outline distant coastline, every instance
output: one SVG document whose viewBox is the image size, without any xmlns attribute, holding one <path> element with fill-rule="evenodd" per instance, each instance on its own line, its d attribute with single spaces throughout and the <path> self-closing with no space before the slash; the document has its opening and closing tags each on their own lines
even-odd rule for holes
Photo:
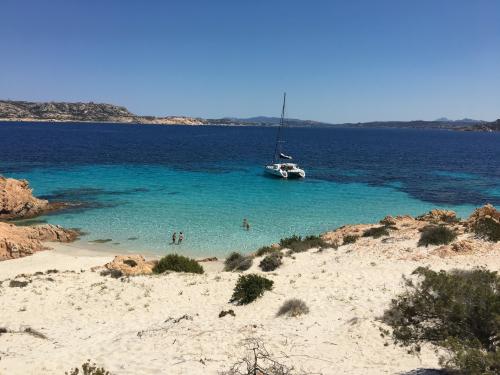
<svg viewBox="0 0 500 375">
<path fill-rule="evenodd" d="M 279 118 L 262 116 L 249 118 L 226 118 L 209 119 L 186 116 L 143 116 L 134 114 L 124 107 L 110 104 L 90 102 L 86 103 L 50 102 L 36 102 L 0 100 L 0 122 L 81 123 L 137 124 L 154 125 L 226 126 L 275 126 L 279 124 Z M 291 127 L 332 127 L 365 128 L 400 128 L 423 129 L 437 129 L 461 131 L 480 131 L 487 132 L 500 131 L 500 119 L 493 122 L 488 122 L 479 120 L 465 119 L 455 121 L 444 118 L 433 121 L 416 120 L 412 121 L 377 121 L 361 123 L 349 123 L 335 124 L 309 120 L 293 119 L 287 119 L 287 125 Z"/>
</svg>

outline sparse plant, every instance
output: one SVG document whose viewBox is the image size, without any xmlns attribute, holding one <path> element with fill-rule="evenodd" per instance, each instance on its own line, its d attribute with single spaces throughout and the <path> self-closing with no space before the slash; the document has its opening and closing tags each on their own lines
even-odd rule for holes
<svg viewBox="0 0 500 375">
<path fill-rule="evenodd" d="M 65 372 L 66 375 L 111 375 L 111 373 L 103 368 L 99 368 L 95 363 L 91 363 L 89 359 L 88 361 L 84 363 L 81 367 L 81 369 L 79 368 L 74 368 L 69 371 L 70 372 Z"/>
<path fill-rule="evenodd" d="M 263 256 L 263 255 L 275 252 L 279 252 L 280 250 L 281 249 L 271 246 L 263 246 L 256 251 L 255 255 L 258 256 Z"/>
<path fill-rule="evenodd" d="M 491 217 L 480 217 L 474 224 L 472 228 L 477 236 L 486 240 L 495 242 L 500 241 L 500 223 Z"/>
<path fill-rule="evenodd" d="M 247 275 L 240 275 L 238 279 L 231 298 L 229 302 L 235 303 L 239 305 L 244 305 L 248 304 L 252 302 L 263 295 L 265 291 L 271 290 L 273 286 L 273 281 L 261 276 L 254 274 L 249 274 Z"/>
<path fill-rule="evenodd" d="M 343 237 L 343 244 L 350 244 L 354 243 L 358 240 L 359 236 L 357 235 L 351 235 L 349 234 Z"/>
<path fill-rule="evenodd" d="M 446 349 L 446 354 L 440 358 L 441 365 L 448 369 L 459 370 L 465 374 L 478 375 L 491 375 L 500 373 L 500 345 L 499 341 L 500 323 L 500 278 L 497 273 L 482 269 L 478 269 L 467 271 L 459 270 L 435 272 L 427 268 L 419 267 L 412 273 L 420 278 L 416 282 L 406 278 L 406 291 L 392 301 L 389 309 L 384 313 L 383 320 L 393 328 L 392 335 L 395 341 L 403 346 L 408 346 L 413 352 L 418 352 L 422 343 L 431 343 Z"/>
<path fill-rule="evenodd" d="M 280 244 L 281 248 L 285 248 L 289 249 L 293 253 L 303 252 L 313 248 L 324 249 L 322 248 L 333 247 L 325 241 L 319 236 L 315 236 L 313 235 L 302 238 L 301 236 L 293 235 L 293 236 L 286 238 L 280 240 Z"/>
<path fill-rule="evenodd" d="M 225 263 L 224 270 L 227 271 L 243 271 L 247 270 L 252 266 L 253 262 L 253 261 L 251 257 L 246 257 L 239 253 L 235 252 L 232 252 L 226 259 L 224 263 Z"/>
<path fill-rule="evenodd" d="M 418 246 L 439 245 L 448 244 L 455 240 L 457 236 L 456 232 L 443 225 L 428 225 L 423 228 L 421 232 L 421 236 L 418 243 Z"/>
<path fill-rule="evenodd" d="M 297 316 L 309 313 L 309 309 L 305 302 L 299 299 L 290 299 L 285 301 L 278 311 L 277 316 L 281 316 L 285 315 L 291 317 L 297 317 Z"/>
<path fill-rule="evenodd" d="M 154 267 L 152 272 L 160 274 L 166 271 L 182 272 L 200 274 L 204 273 L 204 269 L 196 260 L 183 256 L 176 254 L 170 254 L 160 259 L 158 263 Z"/>
<path fill-rule="evenodd" d="M 371 237 L 375 239 L 377 239 L 383 236 L 388 236 L 389 232 L 387 226 L 380 226 L 378 227 L 373 227 L 368 229 L 363 232 L 362 236 L 365 237 Z"/>
<path fill-rule="evenodd" d="M 266 272 L 273 271 L 279 267 L 282 263 L 282 254 L 277 252 L 274 252 L 264 257 L 260 263 L 259 266 L 262 270 Z"/>
<path fill-rule="evenodd" d="M 29 283 L 28 281 L 24 281 L 12 280 L 9 283 L 9 287 L 17 287 L 21 288 L 26 287 Z"/>
<path fill-rule="evenodd" d="M 244 339 L 242 345 L 245 349 L 245 356 L 232 365 L 228 371 L 221 372 L 221 375 L 292 375 L 294 369 L 277 361 L 266 348 L 262 340 L 254 338 Z"/>
</svg>

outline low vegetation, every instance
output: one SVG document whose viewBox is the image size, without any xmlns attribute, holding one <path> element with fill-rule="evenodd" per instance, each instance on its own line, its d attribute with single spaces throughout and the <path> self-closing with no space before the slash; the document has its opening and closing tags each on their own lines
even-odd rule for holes
<svg viewBox="0 0 500 375">
<path fill-rule="evenodd" d="M 392 335 L 396 343 L 409 347 L 414 352 L 419 352 L 421 343 L 431 343 L 443 348 L 447 353 L 440 358 L 441 366 L 451 370 L 458 370 L 462 373 L 472 375 L 491 375 L 500 373 L 500 278 L 497 273 L 482 269 L 467 271 L 456 270 L 435 272 L 427 268 L 420 267 L 413 272 L 419 281 L 406 280 L 406 291 L 393 300 L 389 309 L 384 313 L 383 320 L 393 328 Z"/>
<path fill-rule="evenodd" d="M 290 299 L 285 301 L 278 311 L 277 316 L 283 316 L 283 315 L 291 317 L 296 317 L 305 314 L 309 313 L 309 309 L 305 302 L 299 299 Z"/>
<path fill-rule="evenodd" d="M 246 257 L 239 253 L 235 252 L 233 252 L 226 258 L 224 268 L 225 271 L 244 271 L 249 269 L 252 265 L 253 261 L 251 257 Z"/>
<path fill-rule="evenodd" d="M 482 238 L 486 240 L 496 242 L 500 241 L 500 223 L 494 219 L 490 217 L 482 217 L 475 222 L 472 229 L 478 237 Z"/>
<path fill-rule="evenodd" d="M 255 253 L 255 255 L 259 257 L 269 253 L 278 252 L 280 251 L 280 249 L 272 246 L 266 246 L 259 248 Z"/>
<path fill-rule="evenodd" d="M 359 236 L 355 235 L 347 235 L 343 237 L 343 244 L 350 244 L 354 243 L 358 240 Z"/>
<path fill-rule="evenodd" d="M 379 238 L 383 236 L 388 236 L 389 234 L 388 228 L 385 226 L 378 226 L 380 227 L 376 227 L 370 228 L 364 231 L 362 236 L 365 237 L 372 237 L 375 239 Z"/>
<path fill-rule="evenodd" d="M 457 236 L 456 232 L 447 227 L 443 225 L 429 225 L 424 227 L 421 231 L 421 236 L 418 243 L 418 246 L 439 245 L 443 245 L 448 244 L 455 240 Z"/>
<path fill-rule="evenodd" d="M 323 249 L 324 248 L 331 247 L 331 245 L 326 242 L 319 236 L 315 236 L 313 235 L 302 238 L 301 236 L 293 235 L 293 236 L 286 238 L 280 240 L 280 247 L 289 249 L 293 253 L 303 252 L 313 248 Z"/>
<path fill-rule="evenodd" d="M 88 361 L 81 366 L 81 368 L 74 368 L 69 371 L 70 372 L 65 372 L 66 375 L 111 375 L 111 373 L 103 368 L 99 368 L 95 363 L 91 363 L 89 359 Z"/>
<path fill-rule="evenodd" d="M 276 252 L 269 254 L 263 258 L 259 265 L 260 268 L 265 272 L 273 271 L 279 267 L 282 263 L 282 254 L 277 252 Z"/>
<path fill-rule="evenodd" d="M 239 305 L 244 305 L 248 304 L 252 302 L 263 295 L 265 291 L 271 290 L 273 286 L 273 281 L 261 276 L 254 274 L 250 274 L 246 275 L 240 275 L 238 279 L 235 287 L 233 291 L 233 294 L 230 300 L 231 303 L 235 303 Z"/>
<path fill-rule="evenodd" d="M 159 274 L 163 273 L 166 271 L 193 273 L 200 274 L 204 273 L 204 269 L 196 260 L 183 256 L 176 254 L 170 254 L 160 259 L 153 269 L 153 272 Z"/>
</svg>

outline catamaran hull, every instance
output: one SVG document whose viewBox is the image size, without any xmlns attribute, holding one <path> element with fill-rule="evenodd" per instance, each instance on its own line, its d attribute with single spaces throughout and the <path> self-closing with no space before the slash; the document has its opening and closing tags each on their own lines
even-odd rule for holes
<svg viewBox="0 0 500 375">
<path fill-rule="evenodd" d="M 266 166 L 265 171 L 268 173 L 277 177 L 288 179 L 295 178 L 305 178 L 305 173 L 303 170 L 299 169 L 286 171 L 279 168 L 277 168 L 273 166 Z"/>
</svg>

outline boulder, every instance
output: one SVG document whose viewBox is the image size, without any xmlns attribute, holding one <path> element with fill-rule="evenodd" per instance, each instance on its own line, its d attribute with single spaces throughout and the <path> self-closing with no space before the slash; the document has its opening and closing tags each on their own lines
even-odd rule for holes
<svg viewBox="0 0 500 375">
<path fill-rule="evenodd" d="M 26 226 L 17 226 L 13 224 L 4 223 L 0 222 L 0 261 L 31 255 L 36 252 L 47 249 L 42 242 L 71 242 L 78 238 L 80 232 L 70 229 L 65 229 L 61 227 L 48 224 L 34 226 L 30 227 Z"/>
<path fill-rule="evenodd" d="M 153 268 L 157 262 L 155 261 L 146 261 L 142 255 L 134 254 L 136 255 L 119 255 L 114 258 L 112 262 L 105 264 L 105 268 L 111 271 L 120 271 L 123 275 L 128 276 L 144 275 L 153 273 Z"/>
<path fill-rule="evenodd" d="M 49 209 L 49 201 L 39 199 L 33 196 L 31 188 L 26 180 L 18 180 L 1 176 L 0 177 L 0 219 L 17 219 L 31 217 L 35 216 Z"/>
</svg>

